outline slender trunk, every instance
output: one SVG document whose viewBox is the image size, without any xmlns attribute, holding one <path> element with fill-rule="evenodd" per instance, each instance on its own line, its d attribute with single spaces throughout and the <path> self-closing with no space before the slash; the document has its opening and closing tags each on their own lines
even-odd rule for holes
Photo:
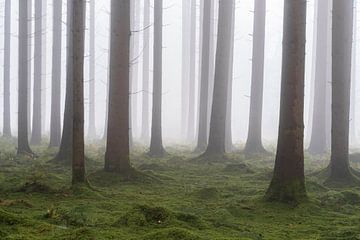
<svg viewBox="0 0 360 240">
<path fill-rule="evenodd" d="M 233 73 L 233 69 L 234 37 L 235 17 L 235 12 L 233 12 L 233 14 L 232 18 L 234 19 L 231 24 L 232 24 L 231 28 L 230 49 L 230 55 L 229 70 L 228 79 L 229 77 L 228 88 L 228 92 L 226 110 L 226 119 L 225 140 L 225 150 L 226 152 L 230 152 L 234 150 L 234 148 L 232 140 L 232 97 Z"/>
<path fill-rule="evenodd" d="M 219 11 L 218 34 L 217 48 L 216 55 L 215 74 L 213 98 L 211 117 L 210 128 L 209 143 L 203 156 L 218 155 L 223 155 L 225 152 L 225 143 L 226 119 L 229 76 L 229 66 L 231 62 L 231 38 L 233 29 L 234 13 L 235 5 L 234 0 L 221 0 L 219 3 Z"/>
<path fill-rule="evenodd" d="M 83 73 L 84 65 L 84 54 L 85 26 L 86 4 L 86 0 L 73 0 L 72 33 L 73 35 L 72 40 L 73 66 L 72 70 L 73 88 L 73 120 L 73 140 L 72 151 L 73 155 L 72 160 L 72 182 L 73 184 L 85 182 L 85 167 L 84 144 L 84 71 Z"/>
<path fill-rule="evenodd" d="M 354 10 L 354 18 L 353 33 L 352 54 L 352 66 L 351 87 L 351 107 L 350 114 L 351 112 L 350 121 L 350 145 L 355 146 L 357 145 L 357 138 L 356 117 L 356 110 L 357 106 L 356 101 L 357 95 L 356 91 L 357 83 L 357 54 L 356 56 L 357 48 L 357 9 L 355 5 Z"/>
<path fill-rule="evenodd" d="M 111 34 L 110 57 L 110 77 L 109 100 L 108 133 L 105 160 L 105 170 L 112 172 L 125 173 L 131 168 L 129 154 L 130 156 L 129 145 L 129 115 L 130 111 L 129 106 L 129 82 L 131 81 L 129 73 L 130 59 L 130 37 L 131 33 L 130 28 L 130 0 L 111 0 Z"/>
<path fill-rule="evenodd" d="M 333 41 L 332 46 L 333 55 L 332 80 L 332 143 L 331 150 L 330 175 L 328 181 L 332 181 L 339 182 L 351 180 L 351 174 L 349 164 L 349 123 L 350 101 L 351 70 L 353 31 L 353 13 L 354 1 L 352 0 L 347 1 L 335 0 L 333 2 L 333 33 L 332 37 Z"/>
<path fill-rule="evenodd" d="M 96 136 L 95 114 L 95 0 L 90 0 L 90 35 L 89 39 L 90 41 L 89 45 L 90 49 L 89 60 L 89 112 L 89 116 L 88 135 L 89 139 L 94 139 Z"/>
<path fill-rule="evenodd" d="M 73 99 L 73 74 L 72 76 L 73 68 L 73 37 L 72 33 L 73 23 L 73 0 L 67 0 L 67 56 L 66 85 L 65 107 L 64 116 L 63 129 L 61 141 L 60 148 L 55 160 L 61 162 L 67 163 L 71 163 L 72 159 L 73 131 L 73 103 L 72 105 Z"/>
<path fill-rule="evenodd" d="M 154 3 L 154 56 L 153 89 L 153 101 L 152 118 L 151 137 L 150 150 L 149 155 L 159 157 L 163 156 L 165 153 L 162 142 L 162 38 L 163 16 L 163 0 L 155 0 Z"/>
<path fill-rule="evenodd" d="M 34 70 L 33 99 L 33 111 L 32 132 L 30 144 L 34 145 L 38 145 L 41 143 L 42 127 L 41 117 L 42 111 L 41 112 L 42 106 L 41 107 L 42 95 L 41 89 L 42 85 L 42 27 L 42 0 L 35 0 L 35 30 L 34 61 Z"/>
<path fill-rule="evenodd" d="M 327 63 L 328 55 L 327 57 L 328 42 L 327 38 L 329 29 L 328 28 L 328 12 L 330 8 L 330 4 L 328 0 L 317 0 L 318 6 L 317 5 L 318 12 L 317 16 L 316 52 L 315 75 L 314 101 L 313 110 L 312 129 L 310 145 L 308 150 L 312 154 L 323 154 L 327 151 L 326 142 L 326 98 L 327 96 L 326 91 L 326 87 L 328 79 L 327 68 Z"/>
<path fill-rule="evenodd" d="M 208 104 L 209 98 L 208 100 L 209 86 L 209 75 L 210 71 L 209 68 L 210 60 L 209 56 L 210 40 L 211 15 L 212 8 L 212 3 L 208 3 L 203 5 L 204 9 L 203 11 L 204 15 L 203 17 L 202 32 L 203 37 L 202 46 L 202 52 L 201 71 L 200 80 L 201 78 L 200 87 L 200 102 L 199 106 L 198 137 L 197 146 L 196 150 L 201 152 L 205 150 L 207 145 L 208 139 Z"/>
<path fill-rule="evenodd" d="M 61 58 L 62 36 L 62 0 L 57 0 L 53 2 L 53 29 L 52 66 L 52 80 L 51 103 L 50 142 L 49 147 L 59 147 L 61 138 Z"/>
<path fill-rule="evenodd" d="M 255 0 L 254 20 L 253 35 L 253 47 L 252 70 L 251 91 L 248 136 L 244 152 L 249 155 L 255 154 L 262 153 L 266 152 L 262 144 L 262 122 L 263 100 L 264 71 L 264 61 L 265 39 L 266 15 L 266 0 Z"/>
<path fill-rule="evenodd" d="M 143 43 L 143 81 L 142 104 L 142 125 L 141 140 L 148 144 L 150 138 L 149 133 L 150 118 L 149 115 L 149 94 L 150 88 L 149 90 L 150 70 L 149 66 L 150 58 L 150 32 L 149 28 L 150 24 L 150 0 L 144 0 L 144 13 L 143 26 L 144 30 Z"/>
<path fill-rule="evenodd" d="M 47 8 L 47 0 L 42 0 L 42 14 L 41 18 L 42 24 L 42 36 L 41 57 L 42 61 L 41 62 L 42 66 L 41 83 L 41 118 L 42 130 L 42 134 L 46 131 L 47 131 L 48 124 L 47 113 L 47 79 L 48 74 L 47 71 L 47 13 L 48 15 Z"/>
<path fill-rule="evenodd" d="M 4 28 L 4 82 L 4 108 L 3 123 L 4 121 L 3 128 L 3 136 L 8 138 L 12 136 L 11 129 L 11 119 L 10 112 L 11 108 L 10 103 L 10 61 L 11 55 L 10 51 L 11 45 L 11 0 L 5 0 L 5 5 Z"/>
<path fill-rule="evenodd" d="M 29 42 L 28 33 L 28 0 L 19 0 L 19 59 L 18 72 L 19 79 L 18 90 L 18 146 L 17 153 L 21 155 L 22 154 L 28 154 L 33 155 L 32 151 L 29 146 L 28 137 L 28 79 L 28 58 L 29 60 L 28 51 L 28 46 Z"/>
<path fill-rule="evenodd" d="M 33 41 L 32 35 L 33 37 L 32 26 L 32 16 L 33 0 L 28 0 L 27 3 L 28 4 L 27 9 L 27 17 L 28 15 L 27 23 L 28 27 L 27 32 L 28 43 L 27 48 L 28 59 L 27 64 L 28 70 L 27 79 L 28 77 L 27 90 L 27 108 L 28 110 L 27 115 L 28 135 L 29 136 L 31 136 L 31 107 L 32 107 L 31 103 L 32 99 L 31 95 L 32 93 L 31 89 L 32 79 L 32 73 L 31 75 L 32 69 L 32 56 L 31 58 L 32 52 Z"/>
<path fill-rule="evenodd" d="M 292 202 L 296 202 L 306 197 L 304 170 L 304 155 L 303 150 L 304 128 L 304 83 L 305 61 L 306 23 L 306 0 L 292 0 L 290 1 L 285 1 L 284 10 L 284 26 L 282 68 L 281 96 L 279 130 L 277 150 L 273 178 L 267 192 L 267 199 L 271 201 Z"/>
<path fill-rule="evenodd" d="M 195 69 L 196 63 L 196 0 L 191 0 L 191 5 L 190 10 L 191 8 L 190 19 L 191 23 L 190 24 L 190 58 L 189 62 L 190 66 L 189 73 L 189 89 L 188 120 L 187 138 L 189 141 L 193 141 L 195 136 L 195 95 L 196 77 L 196 73 Z"/>
<path fill-rule="evenodd" d="M 189 95 L 190 66 L 189 62 L 190 60 L 190 0 L 182 0 L 182 69 L 181 92 L 181 129 L 188 129 L 187 122 L 188 117 Z M 186 139 L 186 131 L 183 131 L 183 138 Z"/>
</svg>

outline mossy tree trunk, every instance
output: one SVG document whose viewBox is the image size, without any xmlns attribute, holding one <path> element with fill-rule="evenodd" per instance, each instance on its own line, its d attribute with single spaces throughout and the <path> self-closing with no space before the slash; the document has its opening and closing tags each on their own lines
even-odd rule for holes
<svg viewBox="0 0 360 240">
<path fill-rule="evenodd" d="M 53 2 L 53 36 L 52 59 L 52 76 L 51 105 L 50 140 L 49 147 L 59 147 L 61 139 L 61 59 L 62 35 L 62 0 L 58 0 Z"/>
<path fill-rule="evenodd" d="M 28 135 L 28 77 L 28 58 L 29 60 L 28 51 L 28 46 L 29 42 L 28 33 L 28 0 L 20 0 L 19 3 L 19 54 L 18 60 L 19 60 L 18 70 L 19 72 L 18 97 L 18 146 L 17 153 L 21 155 L 23 154 L 28 155 L 33 155 L 32 151 L 29 146 Z"/>
<path fill-rule="evenodd" d="M 227 101 L 228 95 L 229 73 L 229 66 L 231 62 L 231 39 L 233 28 L 234 14 L 235 4 L 233 0 L 220 0 L 219 5 L 218 39 L 217 43 L 214 84 L 213 99 L 211 115 L 209 139 L 209 143 L 203 157 L 210 157 L 216 155 L 223 155 L 225 152 L 225 139 L 226 123 Z"/>
<path fill-rule="evenodd" d="M 245 154 L 250 155 L 265 153 L 266 151 L 263 146 L 262 141 L 262 122 L 263 100 L 264 71 L 264 61 L 265 39 L 266 15 L 266 0 L 255 0 L 254 15 L 253 40 L 252 70 L 251 87 L 250 105 L 249 124 L 247 141 L 244 150 Z"/>
<path fill-rule="evenodd" d="M 353 30 L 353 14 L 354 0 L 343 1 L 339 0 L 334 0 L 333 5 L 333 33 L 332 37 L 333 41 L 332 46 L 332 61 L 333 63 L 332 72 L 332 137 L 331 149 L 330 176 L 327 182 L 341 182 L 348 183 L 353 181 L 353 177 L 349 165 L 349 124 L 350 102 L 351 74 Z"/>
<path fill-rule="evenodd" d="M 72 70 L 73 88 L 73 95 L 74 97 L 72 102 L 73 106 L 73 125 L 72 166 L 72 182 L 73 184 L 85 182 L 85 167 L 84 144 L 84 70 L 84 63 L 85 27 L 86 5 L 86 0 L 73 0 L 73 5 L 72 18 L 73 24 L 72 33 L 73 35 L 72 40 L 73 66 Z"/>
<path fill-rule="evenodd" d="M 157 157 L 162 157 L 165 153 L 162 142 L 162 38 L 163 16 L 163 0 L 155 0 L 154 3 L 154 57 L 153 64 L 154 62 L 153 83 L 153 101 L 152 118 L 151 139 L 149 155 Z"/>
<path fill-rule="evenodd" d="M 130 73 L 129 75 L 130 57 L 130 38 L 131 34 L 130 27 L 130 0 L 111 0 L 111 29 L 110 52 L 110 78 L 108 118 L 107 143 L 105 158 L 105 171 L 111 172 L 124 173 L 130 169 L 129 132 L 129 117 L 130 111 L 129 102 L 130 100 L 129 93 Z"/>
<path fill-rule="evenodd" d="M 304 79 L 305 59 L 306 25 L 306 0 L 287 0 L 284 6 L 284 26 L 282 68 L 281 95 L 279 130 L 277 149 L 274 171 L 272 180 L 267 192 L 266 197 L 269 201 L 296 202 L 306 197 L 304 170 L 304 161 L 303 144 L 304 126 L 303 122 L 304 108 Z"/>
</svg>

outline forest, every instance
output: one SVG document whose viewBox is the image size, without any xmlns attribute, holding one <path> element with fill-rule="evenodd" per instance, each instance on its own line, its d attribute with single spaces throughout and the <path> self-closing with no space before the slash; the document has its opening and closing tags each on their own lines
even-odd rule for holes
<svg viewBox="0 0 360 240">
<path fill-rule="evenodd" d="M 360 118 L 359 20 L 360 1 L 349 0 L 0 0 L 0 123 L 0 239 L 127 240 L 351 240 L 360 239 Z"/>
</svg>

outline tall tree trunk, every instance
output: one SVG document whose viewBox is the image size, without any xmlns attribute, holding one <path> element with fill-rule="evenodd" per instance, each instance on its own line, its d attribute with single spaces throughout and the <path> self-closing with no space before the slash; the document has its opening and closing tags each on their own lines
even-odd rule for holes
<svg viewBox="0 0 360 240">
<path fill-rule="evenodd" d="M 73 0 L 73 10 L 72 15 L 73 25 L 72 32 L 73 36 L 72 39 L 73 66 L 72 70 L 73 88 L 73 128 L 73 140 L 72 151 L 73 155 L 72 160 L 72 182 L 73 184 L 85 182 L 85 167 L 84 144 L 84 70 L 84 53 L 85 27 L 86 5 L 86 0 Z"/>
<path fill-rule="evenodd" d="M 190 0 L 182 0 L 182 64 L 181 95 L 181 129 L 188 129 L 188 116 L 189 96 L 189 92 L 190 70 L 190 63 L 189 65 L 190 57 Z M 187 135 L 187 131 L 183 131 L 183 138 L 186 139 Z"/>
<path fill-rule="evenodd" d="M 30 143 L 33 145 L 38 145 L 41 143 L 42 127 L 41 117 L 42 111 L 41 112 L 42 106 L 41 107 L 42 95 L 42 90 L 41 92 L 42 86 L 42 33 L 43 29 L 42 24 L 42 0 L 35 0 L 35 30 L 34 61 L 34 70 L 33 99 L 33 109 L 32 134 Z"/>
<path fill-rule="evenodd" d="M 53 36 L 52 59 L 52 80 L 51 103 L 51 111 L 50 134 L 50 147 L 59 147 L 61 138 L 61 62 L 62 34 L 62 0 L 54 0 L 53 3 Z"/>
<path fill-rule="evenodd" d="M 89 139 L 94 139 L 96 136 L 95 114 L 95 16 L 95 0 L 90 0 L 90 34 L 89 41 L 90 39 L 89 47 L 90 45 L 89 64 L 89 116 L 88 135 Z"/>
<path fill-rule="evenodd" d="M 252 69 L 251 91 L 248 136 L 244 151 L 246 155 L 251 155 L 265 153 L 266 151 L 263 146 L 262 141 L 262 122 L 263 100 L 264 71 L 264 61 L 265 39 L 266 15 L 266 0 L 255 0 L 254 18 L 253 37 L 253 46 Z"/>
<path fill-rule="evenodd" d="M 10 51 L 11 45 L 11 0 L 5 0 L 5 5 L 4 28 L 4 82 L 4 95 L 3 130 L 3 136 L 8 138 L 12 136 L 11 129 L 11 116 L 10 109 L 11 111 L 10 100 L 10 61 L 11 55 Z"/>
<path fill-rule="evenodd" d="M 190 22 L 191 20 L 190 27 L 190 58 L 189 62 L 190 66 L 189 73 L 189 92 L 188 117 L 188 121 L 187 138 L 189 141 L 193 141 L 195 136 L 195 95 L 196 77 L 196 73 L 195 69 L 196 63 L 196 11 L 196 0 L 191 0 L 190 15 Z"/>
<path fill-rule="evenodd" d="M 353 181 L 353 179 L 349 165 L 349 123 L 350 101 L 351 71 L 353 31 L 353 13 L 354 1 L 352 0 L 347 1 L 335 0 L 333 2 L 333 33 L 332 37 L 333 41 L 332 46 L 333 55 L 332 80 L 332 137 L 331 150 L 330 173 L 329 179 L 326 181 L 339 183 L 340 182 L 349 183 Z"/>
<path fill-rule="evenodd" d="M 28 0 L 19 0 L 19 63 L 18 67 L 19 72 L 18 97 L 18 146 L 17 153 L 21 155 L 22 154 L 28 154 L 33 155 L 32 151 L 29 146 L 28 137 L 28 79 L 28 58 L 29 60 L 28 51 L 28 13 Z"/>
<path fill-rule="evenodd" d="M 354 10 L 354 18 L 353 33 L 352 54 L 352 66 L 351 87 L 351 96 L 350 123 L 350 145 L 352 146 L 356 146 L 357 144 L 357 136 L 356 117 L 356 110 L 357 106 L 356 101 L 357 95 L 356 91 L 357 85 L 357 45 L 358 44 L 357 39 L 357 9 L 355 5 Z"/>
<path fill-rule="evenodd" d="M 227 152 L 231 152 L 236 148 L 233 146 L 232 135 L 232 98 L 233 92 L 232 94 L 233 76 L 233 65 L 234 45 L 234 37 L 235 17 L 235 12 L 233 12 L 233 19 L 231 28 L 230 49 L 231 47 L 230 54 L 229 72 L 228 76 L 229 80 L 228 85 L 228 92 L 226 110 L 226 119 L 225 140 L 225 151 Z"/>
<path fill-rule="evenodd" d="M 41 57 L 42 61 L 41 62 L 42 66 L 41 85 L 41 115 L 42 133 L 43 133 L 48 130 L 47 129 L 48 125 L 47 112 L 48 114 L 47 107 L 47 79 L 48 75 L 47 70 L 47 20 L 47 0 L 42 0 L 42 14 L 41 18 L 42 24 L 42 36 Z"/>
<path fill-rule="evenodd" d="M 31 96 L 32 92 L 31 86 L 32 82 L 32 57 L 30 57 L 32 54 L 33 39 L 32 24 L 32 17 L 33 0 L 28 0 L 27 3 L 28 4 L 27 9 L 28 13 L 27 11 L 28 16 L 27 23 L 28 27 L 27 32 L 28 43 L 27 50 L 28 58 L 29 58 L 27 62 L 28 70 L 27 79 L 28 77 L 27 92 L 27 110 L 28 108 L 27 114 L 28 136 L 31 136 L 31 110 L 32 104 L 31 106 L 32 98 Z"/>
<path fill-rule="evenodd" d="M 150 23 L 150 0 L 144 0 L 144 13 L 143 26 L 144 30 L 143 43 L 143 79 L 142 106 L 142 123 L 141 140 L 148 144 L 150 138 L 149 133 L 150 126 L 149 107 L 149 94 L 150 88 L 149 90 L 150 70 L 150 45 L 149 47 L 150 41 L 150 29 L 149 31 Z"/>
<path fill-rule="evenodd" d="M 330 4 L 328 0 L 317 0 L 318 5 L 317 8 L 318 12 L 317 17 L 316 52 L 315 75 L 314 101 L 313 110 L 312 129 L 310 145 L 308 150 L 312 154 L 323 154 L 327 151 L 326 142 L 326 98 L 327 96 L 326 91 L 326 87 L 328 79 L 327 63 L 328 55 L 327 57 L 328 50 L 327 52 L 329 42 L 327 38 L 329 29 L 328 28 L 328 11 L 330 11 Z"/>
<path fill-rule="evenodd" d="M 231 62 L 231 38 L 233 29 L 234 13 L 235 5 L 234 0 L 220 0 L 219 5 L 218 37 L 216 55 L 215 72 L 215 76 L 213 98 L 211 117 L 210 128 L 209 143 L 203 156 L 222 155 L 225 153 L 225 141 L 226 119 L 229 77 L 229 66 Z"/>
<path fill-rule="evenodd" d="M 284 10 L 284 26 L 282 68 L 281 99 L 278 143 L 273 178 L 267 192 L 267 199 L 271 201 L 297 202 L 306 197 L 304 170 L 304 155 L 303 150 L 304 128 L 303 118 L 304 114 L 304 81 L 305 59 L 306 25 L 306 0 L 291 0 L 285 1 Z"/>
<path fill-rule="evenodd" d="M 130 0 L 111 0 L 111 34 L 110 57 L 110 77 L 109 100 L 108 132 L 105 159 L 105 170 L 112 172 L 125 173 L 130 170 L 129 131 L 129 116 L 130 112 L 129 103 L 129 82 L 131 81 L 129 73 L 130 59 L 130 38 L 131 34 L 130 27 Z"/>
<path fill-rule="evenodd" d="M 201 151 L 199 152 L 205 151 L 208 141 L 208 104 L 209 98 L 208 100 L 209 86 L 209 77 L 210 69 L 209 71 L 210 58 L 209 54 L 210 46 L 210 32 L 211 22 L 212 0 L 211 2 L 203 5 L 204 8 L 203 12 L 204 14 L 203 18 L 202 31 L 203 38 L 202 45 L 202 54 L 200 82 L 200 102 L 199 106 L 198 137 L 196 151 Z"/>
<path fill-rule="evenodd" d="M 154 57 L 153 64 L 154 62 L 153 83 L 153 102 L 152 117 L 151 138 L 150 149 L 149 156 L 162 157 L 165 153 L 162 142 L 162 38 L 163 16 L 163 0 L 155 0 L 154 3 Z"/>
<path fill-rule="evenodd" d="M 68 164 L 72 162 L 73 129 L 73 76 L 72 74 L 73 70 L 73 37 L 72 33 L 73 23 L 73 0 L 67 0 L 67 57 L 66 55 L 67 60 L 66 81 L 66 87 L 65 106 L 63 124 L 63 129 L 60 147 L 59 152 L 56 157 L 55 161 L 67 163 Z"/>
</svg>

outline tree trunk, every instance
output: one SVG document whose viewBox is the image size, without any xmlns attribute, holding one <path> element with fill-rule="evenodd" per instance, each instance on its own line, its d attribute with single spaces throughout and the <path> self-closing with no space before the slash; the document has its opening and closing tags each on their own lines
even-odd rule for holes
<svg viewBox="0 0 360 240">
<path fill-rule="evenodd" d="M 328 182 L 342 182 L 347 183 L 353 180 L 349 165 L 349 123 L 350 101 L 351 70 L 352 54 L 353 28 L 353 13 L 354 1 L 351 0 L 347 1 L 333 0 L 333 37 L 332 49 L 333 53 L 332 82 L 332 136 L 331 151 L 330 174 Z"/>
<path fill-rule="evenodd" d="M 90 49 L 89 60 L 89 117 L 88 134 L 88 138 L 93 140 L 96 136 L 95 114 L 95 16 L 95 0 L 90 0 L 90 35 L 89 39 L 90 41 L 89 45 Z"/>
<path fill-rule="evenodd" d="M 252 69 L 251 91 L 248 136 L 244 151 L 246 155 L 251 155 L 265 153 L 266 151 L 263 146 L 262 141 L 262 122 L 263 100 L 264 71 L 264 61 L 265 39 L 266 15 L 266 0 L 255 0 L 254 18 L 253 37 L 253 46 Z"/>
<path fill-rule="evenodd" d="M 188 117 L 188 122 L 187 139 L 192 142 L 194 140 L 195 134 L 195 95 L 196 77 L 196 73 L 195 69 L 196 63 L 196 21 L 197 23 L 196 16 L 196 0 L 191 0 L 190 15 L 190 22 L 191 20 L 190 27 L 190 58 L 189 62 L 190 66 L 189 73 L 189 92 Z"/>
<path fill-rule="evenodd" d="M 84 66 L 85 23 L 86 9 L 86 0 L 73 0 L 72 33 L 73 35 L 72 40 L 73 66 L 72 70 L 73 88 L 73 128 L 73 140 L 72 151 L 73 155 L 72 160 L 72 182 L 73 184 L 85 182 L 85 167 L 84 144 L 84 70 L 83 72 Z"/>
<path fill-rule="evenodd" d="M 310 145 L 308 150 L 312 154 L 323 154 L 327 151 L 326 140 L 326 99 L 327 95 L 326 91 L 326 87 L 328 79 L 327 63 L 328 55 L 327 57 L 328 51 L 327 52 L 329 42 L 327 38 L 329 29 L 328 28 L 328 11 L 330 11 L 330 4 L 328 0 L 318 0 L 317 3 L 318 4 L 317 9 L 318 13 L 317 15 L 316 52 L 315 75 L 314 101 L 313 110 L 312 129 Z"/>
<path fill-rule="evenodd" d="M 350 145 L 352 146 L 356 146 L 357 144 L 357 137 L 356 110 L 357 106 L 356 102 L 357 94 L 356 90 L 357 86 L 357 54 L 356 56 L 357 50 L 357 18 L 357 9 L 355 5 L 354 10 L 354 15 L 353 20 L 354 18 L 353 33 L 352 54 L 352 66 L 351 87 L 351 97 L 350 124 Z"/>
<path fill-rule="evenodd" d="M 73 14 L 73 0 L 67 0 L 67 56 L 66 85 L 65 107 L 64 116 L 63 129 L 61 141 L 60 148 L 55 160 L 59 162 L 70 163 L 72 162 L 73 128 L 73 103 L 72 105 L 73 99 L 73 74 L 72 76 L 73 68 L 73 34 L 72 36 L 73 20 L 72 18 Z"/>
<path fill-rule="evenodd" d="M 32 57 L 30 57 L 32 54 L 33 39 L 32 24 L 32 17 L 33 0 L 28 0 L 27 3 L 28 4 L 27 9 L 28 13 L 27 11 L 28 16 L 27 23 L 28 27 L 27 32 L 28 44 L 27 49 L 27 53 L 29 58 L 27 62 L 28 70 L 27 79 L 28 77 L 27 92 L 27 106 L 28 112 L 27 110 L 27 115 L 28 121 L 27 119 L 28 131 L 28 136 L 31 136 L 31 113 L 32 103 L 31 105 L 32 99 L 31 95 L 32 93 L 31 85 L 32 83 L 32 73 L 31 75 L 32 69 Z"/>
<path fill-rule="evenodd" d="M 154 3 L 154 57 L 153 64 L 154 62 L 153 83 L 153 101 L 152 118 L 151 137 L 150 150 L 149 155 L 156 157 L 162 157 L 165 153 L 162 142 L 162 38 L 163 16 L 163 0 L 155 0 Z"/>
<path fill-rule="evenodd" d="M 182 69 L 181 92 L 181 128 L 185 131 L 182 131 L 183 136 L 182 136 L 185 140 L 187 132 L 184 130 L 188 129 L 187 122 L 188 117 L 189 95 L 190 68 L 190 63 L 189 65 L 190 57 L 190 0 L 182 0 Z"/>
<path fill-rule="evenodd" d="M 47 110 L 47 80 L 48 76 L 47 69 L 47 19 L 48 12 L 47 11 L 47 0 L 43 0 L 41 1 L 42 7 L 42 14 L 41 18 L 42 24 L 42 36 L 41 57 L 42 61 L 41 62 L 42 66 L 41 87 L 41 122 L 42 134 L 46 131 L 47 131 L 48 122 L 47 115 L 48 111 Z"/>
<path fill-rule="evenodd" d="M 129 94 L 129 84 L 131 80 L 129 75 L 130 57 L 130 38 L 131 34 L 130 27 L 130 0 L 111 0 L 111 34 L 110 57 L 110 77 L 109 100 L 108 133 L 105 160 L 105 171 L 113 172 L 124 173 L 130 170 L 129 131 L 129 113 L 130 115 L 129 103 L 130 99 Z"/>
<path fill-rule="evenodd" d="M 284 25 L 282 71 L 280 114 L 278 143 L 273 178 L 266 195 L 267 199 L 271 201 L 296 202 L 306 197 L 304 170 L 304 155 L 303 150 L 304 128 L 303 120 L 304 110 L 304 83 L 306 28 L 306 0 L 290 0 L 285 2 L 284 9 Z"/>
<path fill-rule="evenodd" d="M 203 37 L 202 46 L 202 54 L 200 82 L 200 96 L 198 130 L 198 137 L 196 151 L 202 152 L 206 150 L 206 148 L 208 141 L 208 104 L 209 98 L 208 100 L 209 86 L 209 75 L 210 71 L 209 68 L 210 60 L 209 56 L 210 44 L 210 33 L 211 21 L 212 1 L 204 5 L 203 15 L 202 33 Z"/>
<path fill-rule="evenodd" d="M 5 0 L 5 5 L 4 28 L 4 82 L 4 99 L 3 132 L 3 136 L 9 139 L 12 135 L 11 130 L 11 112 L 10 114 L 11 109 L 10 102 L 10 62 L 11 54 L 10 50 L 11 46 L 11 0 Z"/>
<path fill-rule="evenodd" d="M 28 139 L 28 75 L 28 46 L 29 42 L 28 33 L 28 0 L 19 0 L 19 63 L 18 68 L 19 72 L 18 74 L 19 78 L 18 91 L 18 146 L 17 153 L 21 155 L 24 154 L 28 154 L 33 155 L 32 151 L 29 146 Z"/>
<path fill-rule="evenodd" d="M 50 135 L 50 147 L 59 147 L 61 138 L 61 64 L 62 32 L 62 0 L 58 0 L 53 2 L 53 36 L 52 59 L 52 80 L 51 103 L 51 112 Z"/>
<path fill-rule="evenodd" d="M 33 145 L 38 145 L 41 143 L 42 127 L 41 117 L 42 111 L 41 112 L 42 106 L 41 107 L 42 95 L 42 90 L 41 92 L 42 86 L 42 33 L 43 29 L 42 24 L 42 0 L 35 0 L 35 30 L 34 60 L 34 70 L 33 99 L 33 109 L 32 134 L 30 143 Z"/>
<path fill-rule="evenodd" d="M 142 108 L 142 125 L 141 138 L 143 142 L 148 143 L 150 138 L 149 133 L 150 118 L 149 115 L 149 94 L 150 88 L 149 90 L 150 72 L 150 45 L 149 47 L 150 41 L 150 0 L 144 0 L 144 13 L 143 26 L 144 30 L 143 43 L 143 76 Z"/>
<path fill-rule="evenodd" d="M 222 155 L 225 153 L 225 137 L 227 105 L 229 77 L 229 66 L 231 63 L 231 38 L 233 29 L 234 13 L 235 5 L 234 0 L 220 0 L 219 5 L 218 39 L 217 44 L 214 87 L 213 98 L 210 127 L 209 143 L 203 156 Z"/>
</svg>

